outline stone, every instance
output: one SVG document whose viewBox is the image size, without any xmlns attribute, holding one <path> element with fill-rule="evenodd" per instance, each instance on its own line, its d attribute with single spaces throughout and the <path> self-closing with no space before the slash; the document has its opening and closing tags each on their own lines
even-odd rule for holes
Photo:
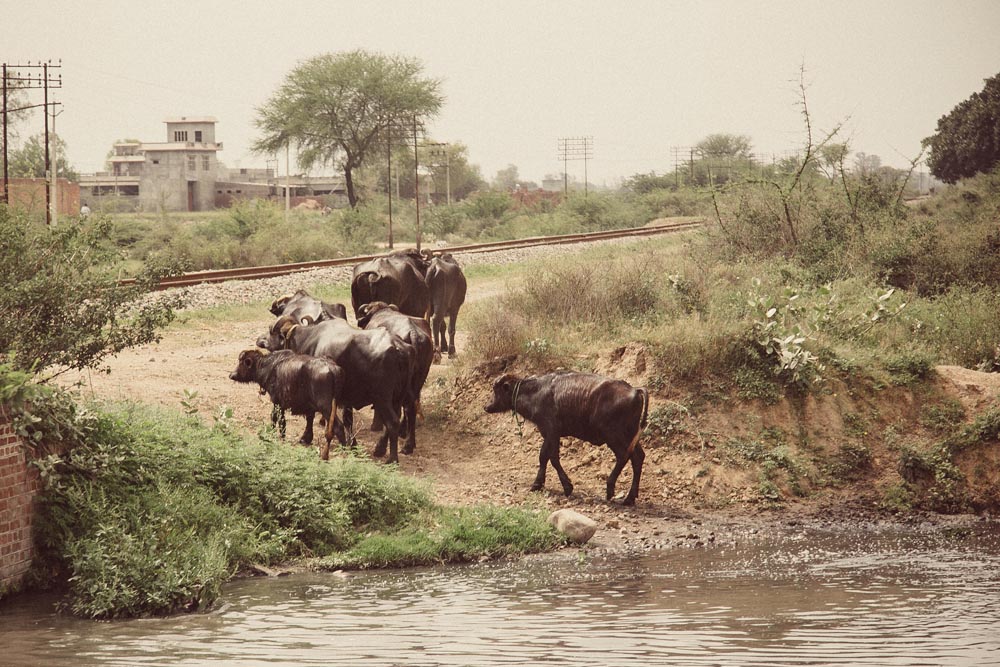
<svg viewBox="0 0 1000 667">
<path fill-rule="evenodd" d="M 570 509 L 559 509 L 548 516 L 548 523 L 576 544 L 584 544 L 592 538 L 598 526 L 595 521 L 580 513 Z"/>
</svg>

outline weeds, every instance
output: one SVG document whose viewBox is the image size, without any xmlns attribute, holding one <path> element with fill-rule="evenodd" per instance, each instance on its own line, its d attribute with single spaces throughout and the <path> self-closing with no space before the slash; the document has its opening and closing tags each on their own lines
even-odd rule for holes
<svg viewBox="0 0 1000 667">
<path fill-rule="evenodd" d="M 61 420 L 27 421 L 25 433 L 39 433 L 42 442 L 62 433 L 65 451 L 37 459 L 44 483 L 35 524 L 40 553 L 34 567 L 48 579 L 53 571 L 69 584 L 69 608 L 78 615 L 104 618 L 203 609 L 214 601 L 222 582 L 240 568 L 305 555 L 332 556 L 340 552 L 351 553 L 350 562 L 371 566 L 412 562 L 410 557 L 362 559 L 364 541 L 408 531 L 416 536 L 435 532 L 446 511 L 432 505 L 427 486 L 397 473 L 394 468 L 350 457 L 320 463 L 309 449 L 289 447 L 270 438 L 247 440 L 230 431 L 225 410 L 210 429 L 191 416 L 120 405 L 108 411 L 69 410 Z M 533 512 L 485 508 L 449 521 L 454 530 L 443 553 L 455 560 L 550 548 L 558 539 Z"/>
</svg>

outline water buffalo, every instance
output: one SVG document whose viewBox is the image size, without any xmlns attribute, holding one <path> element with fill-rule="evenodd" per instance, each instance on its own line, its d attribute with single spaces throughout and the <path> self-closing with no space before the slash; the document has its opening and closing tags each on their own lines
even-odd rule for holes
<svg viewBox="0 0 1000 667">
<path fill-rule="evenodd" d="M 493 383 L 493 401 L 484 408 L 487 413 L 512 412 L 536 424 L 543 438 L 537 474 L 531 489 L 536 492 L 544 487 L 547 463 L 551 462 L 568 497 L 574 488 L 559 461 L 560 437 L 571 436 L 598 445 L 606 443 L 616 456 L 616 464 L 607 480 L 607 500 L 613 499 L 617 480 L 626 462 L 631 461 L 633 474 L 631 487 L 624 500 L 625 505 L 633 505 L 638 495 L 642 465 L 645 456 L 638 439 L 647 422 L 648 391 L 634 388 L 626 382 L 588 373 L 559 371 L 548 374 L 523 378 L 510 374 L 503 375 Z"/>
<path fill-rule="evenodd" d="M 445 316 L 449 317 L 447 350 L 450 358 L 456 355 L 455 340 L 456 322 L 459 310 L 465 299 L 467 288 L 467 281 L 460 266 L 450 253 L 433 257 L 426 274 L 426 280 L 429 290 L 434 341 L 436 348 L 443 354 L 445 350 Z"/>
<path fill-rule="evenodd" d="M 311 296 L 304 290 L 300 289 L 293 294 L 282 296 L 271 303 L 270 312 L 276 316 L 288 315 L 294 318 L 296 322 L 301 323 L 305 317 L 314 322 L 336 318 L 347 319 L 347 308 L 342 304 L 324 302 Z"/>
<path fill-rule="evenodd" d="M 402 451 L 407 454 L 412 453 L 415 447 L 415 431 L 417 414 L 420 414 L 420 395 L 433 361 L 434 351 L 430 328 L 425 320 L 400 313 L 396 306 L 382 302 L 372 302 L 362 306 L 358 325 L 367 330 L 381 328 L 397 336 L 409 345 L 412 351 L 411 400 L 404 404 L 407 432 L 407 440 Z M 373 423 L 373 430 L 377 426 Z"/>
<path fill-rule="evenodd" d="M 344 385 L 340 401 L 344 408 L 344 425 L 349 431 L 354 423 L 351 410 L 371 406 L 386 428 L 373 454 L 377 457 L 385 455 L 387 443 L 389 447 L 388 463 L 398 462 L 398 438 L 401 406 L 410 398 L 413 353 L 409 345 L 394 335 L 382 329 L 367 331 L 356 329 L 342 319 L 327 320 L 308 326 L 298 324 L 289 316 L 282 316 L 275 321 L 268 332 L 257 341 L 257 346 L 270 350 L 288 349 L 304 354 L 330 358 L 344 371 Z"/>
<path fill-rule="evenodd" d="M 429 309 L 429 292 L 422 273 L 417 262 L 411 255 L 398 253 L 364 262 L 354 266 L 351 287 L 351 299 L 355 315 L 359 317 L 361 305 L 376 301 L 380 301 L 396 305 L 402 313 L 417 317 L 426 317 Z"/>
<path fill-rule="evenodd" d="M 320 453 L 322 459 L 328 459 L 330 442 L 335 430 L 337 400 L 344 386 L 344 373 L 338 365 L 329 359 L 307 356 L 284 350 L 271 353 L 261 349 L 250 349 L 240 353 L 237 367 L 230 375 L 230 379 L 242 383 L 256 382 L 263 393 L 267 393 L 273 404 L 296 415 L 305 415 L 307 428 L 299 442 L 310 444 L 313 437 L 313 424 L 315 413 L 319 412 L 326 420 L 325 442 Z M 338 438 L 344 443 L 343 428 L 338 430 Z"/>
</svg>

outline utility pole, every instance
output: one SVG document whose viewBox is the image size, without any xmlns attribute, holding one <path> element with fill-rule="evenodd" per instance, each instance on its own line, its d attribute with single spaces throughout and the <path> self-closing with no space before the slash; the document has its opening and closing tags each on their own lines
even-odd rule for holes
<svg viewBox="0 0 1000 667">
<path fill-rule="evenodd" d="M 51 223 L 54 227 L 57 223 L 59 208 L 58 185 L 58 166 L 59 162 L 58 143 L 58 136 L 56 132 L 56 118 L 62 111 L 57 112 L 53 110 L 52 114 L 53 160 L 53 171 L 54 175 L 51 181 L 52 187 L 52 194 L 51 198 L 53 202 L 51 215 L 52 215 Z"/>
<path fill-rule="evenodd" d="M 285 190 L 285 223 L 288 223 L 290 212 L 290 143 L 286 143 L 286 167 Z"/>
<path fill-rule="evenodd" d="M 393 250 L 393 229 L 392 206 L 392 159 L 391 124 L 387 123 L 386 128 L 387 171 L 386 185 L 388 198 L 388 249 Z"/>
<path fill-rule="evenodd" d="M 7 117 L 8 111 L 7 96 L 8 88 L 7 63 L 2 63 L 2 132 L 3 152 L 2 156 L 3 186 L 3 203 L 9 203 L 8 190 L 9 179 L 8 170 L 8 121 Z"/>
<path fill-rule="evenodd" d="M 419 166 L 417 124 L 417 118 L 415 114 L 413 117 L 413 137 L 414 155 L 415 195 L 416 219 L 415 227 L 416 231 L 416 248 L 418 252 L 421 248 L 420 211 Z"/>
<path fill-rule="evenodd" d="M 447 203 L 451 205 L 450 178 L 450 148 L 448 143 L 442 142 L 425 143 L 426 146 L 433 147 L 428 151 L 428 155 L 432 158 L 432 166 L 440 166 L 439 158 L 444 157 L 446 170 L 446 183 Z"/>
<path fill-rule="evenodd" d="M 43 107 L 45 129 L 46 224 L 51 222 L 51 166 L 49 158 L 48 115 L 49 106 L 48 97 L 48 90 L 62 87 L 61 74 L 54 78 L 50 78 L 49 69 L 61 69 L 61 60 L 54 66 L 50 60 L 44 63 L 10 64 L 2 63 L 3 120 L 2 124 L 3 138 L 3 201 L 9 204 L 8 123 L 8 114 L 39 107 Z M 43 104 L 30 105 L 14 109 L 9 108 L 7 102 L 8 91 L 10 90 L 9 81 L 15 81 L 19 83 L 18 89 L 27 89 L 42 88 L 44 92 Z M 42 75 L 30 73 L 22 76 L 20 69 L 34 70 L 41 69 Z M 10 73 L 10 67 L 16 68 L 12 77 Z M 59 103 L 52 103 L 53 107 Z"/>
<path fill-rule="evenodd" d="M 584 160 L 585 184 L 585 197 L 588 196 L 587 169 L 587 161 L 593 158 L 593 139 L 590 135 L 581 137 L 576 137 L 562 138 L 558 139 L 558 148 L 560 156 L 564 163 L 564 196 L 568 196 L 568 186 L 567 163 L 570 160 Z"/>
</svg>

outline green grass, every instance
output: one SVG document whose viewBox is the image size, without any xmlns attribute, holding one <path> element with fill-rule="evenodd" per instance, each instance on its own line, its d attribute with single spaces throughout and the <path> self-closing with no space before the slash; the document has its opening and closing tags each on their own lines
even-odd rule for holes
<svg viewBox="0 0 1000 667">
<path fill-rule="evenodd" d="M 39 460 L 45 486 L 39 498 L 36 531 L 40 552 L 34 564 L 40 579 L 49 580 L 54 572 L 68 591 L 66 606 L 77 615 L 103 619 L 208 608 L 216 600 L 222 582 L 247 566 L 315 556 L 340 567 L 382 567 L 444 561 L 463 561 L 550 549 L 561 542 L 536 511 L 485 507 L 459 511 L 434 505 L 428 485 L 400 474 L 396 468 L 348 456 L 321 463 L 313 450 L 277 442 L 269 429 L 252 439 L 229 431 L 223 421 L 210 429 L 191 416 L 133 405 L 68 409 L 73 417 L 34 426 L 42 441 L 62 435 L 66 452 Z"/>
</svg>

